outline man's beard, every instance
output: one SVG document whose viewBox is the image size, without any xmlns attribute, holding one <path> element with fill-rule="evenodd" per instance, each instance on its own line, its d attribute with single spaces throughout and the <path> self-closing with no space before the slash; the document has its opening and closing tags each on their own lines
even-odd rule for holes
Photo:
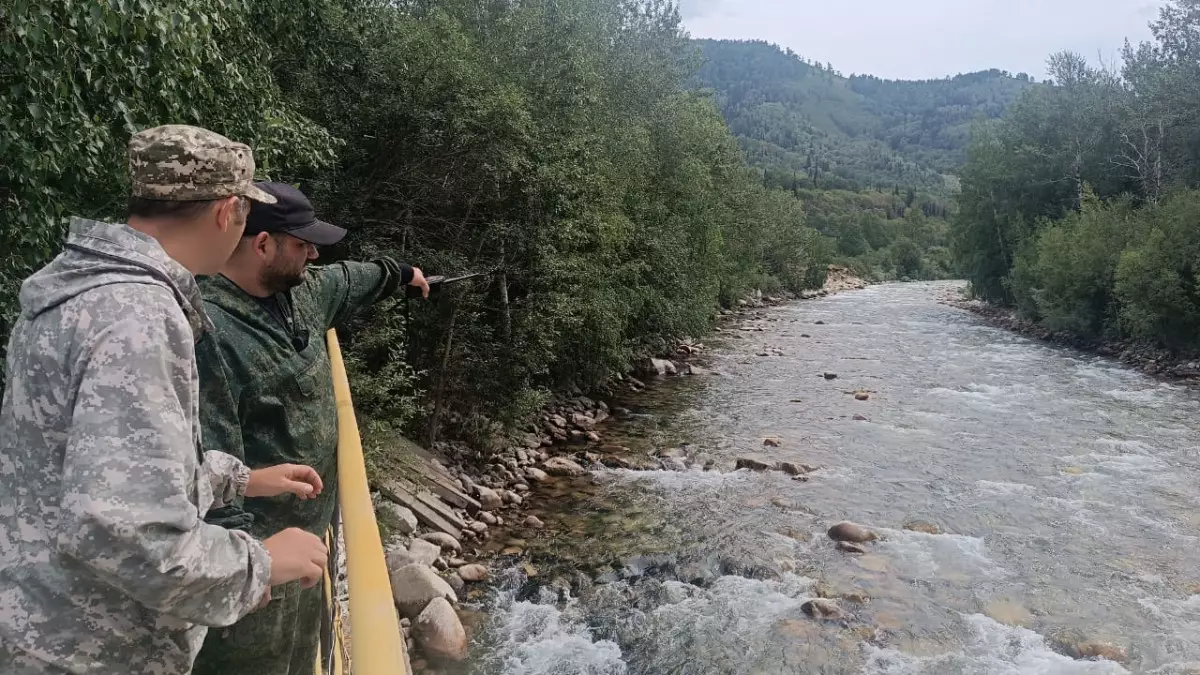
<svg viewBox="0 0 1200 675">
<path fill-rule="evenodd" d="M 285 292 L 299 285 L 303 282 L 305 271 L 305 266 L 301 266 L 299 270 L 289 269 L 274 265 L 270 265 L 264 269 L 262 279 L 263 286 L 272 294 Z"/>
</svg>

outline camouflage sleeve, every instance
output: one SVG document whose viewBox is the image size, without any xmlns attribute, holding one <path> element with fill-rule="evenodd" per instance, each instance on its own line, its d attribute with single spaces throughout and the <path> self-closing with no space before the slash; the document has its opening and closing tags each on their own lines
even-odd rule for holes
<svg viewBox="0 0 1200 675">
<path fill-rule="evenodd" d="M 340 262 L 314 270 L 317 283 L 315 292 L 323 306 L 327 329 L 336 326 L 363 309 L 392 295 L 406 283 L 405 277 L 411 280 L 411 268 L 400 264 L 389 258 L 381 258 L 371 262 Z"/>
<path fill-rule="evenodd" d="M 220 508 L 233 504 L 235 500 L 243 499 L 250 474 L 250 469 L 235 457 L 225 453 L 213 450 L 204 452 L 204 465 L 211 483 L 213 496 L 212 503 L 206 510 Z"/>
<path fill-rule="evenodd" d="M 209 484 L 200 470 L 190 414 L 179 392 L 191 386 L 192 332 L 182 317 L 174 318 L 174 299 L 164 295 L 161 304 L 129 303 L 120 320 L 101 327 L 81 358 L 83 367 L 64 458 L 58 551 L 92 570 L 100 578 L 153 610 L 208 627 L 230 625 L 252 610 L 263 596 L 270 576 L 270 557 L 263 545 L 246 534 L 202 523 L 199 503 L 207 501 Z"/>
<path fill-rule="evenodd" d="M 202 445 L 208 452 L 218 451 L 243 463 L 245 459 L 242 431 L 238 410 L 239 390 L 227 367 L 213 333 L 209 332 L 203 335 L 195 346 L 200 382 L 200 412 Z M 254 521 L 254 516 L 243 508 L 243 489 L 226 501 L 220 501 L 221 490 L 213 489 L 218 501 L 204 516 L 205 522 L 229 529 L 248 530 Z M 208 304 L 207 309 L 215 322 L 219 319 L 220 308 Z"/>
</svg>

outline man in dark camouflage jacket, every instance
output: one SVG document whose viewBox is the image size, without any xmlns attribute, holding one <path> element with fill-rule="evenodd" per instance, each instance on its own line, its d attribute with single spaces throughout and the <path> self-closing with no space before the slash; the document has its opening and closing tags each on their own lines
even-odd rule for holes
<svg viewBox="0 0 1200 675">
<path fill-rule="evenodd" d="M 330 525 L 337 497 L 337 419 L 325 333 L 360 310 L 391 295 L 406 284 L 429 289 L 421 270 L 384 258 L 370 262 L 342 262 L 315 268 L 307 264 L 317 258 L 317 246 L 336 244 L 346 234 L 343 229 L 316 219 L 311 203 L 299 190 L 284 183 L 257 183 L 258 187 L 277 198 L 276 204 L 253 204 L 243 239 L 221 274 L 201 280 L 205 306 L 217 329 L 197 347 L 201 376 L 201 414 L 206 447 L 221 448 L 239 455 L 251 468 L 289 461 L 310 465 L 318 471 L 327 489 L 316 499 L 303 502 L 291 497 L 247 499 L 238 505 L 251 516 L 245 525 L 256 537 L 266 537 L 292 526 L 322 535 Z M 194 668 L 197 675 L 241 674 L 272 675 L 311 673 L 315 661 L 322 604 L 321 589 L 302 589 L 293 584 L 274 590 L 271 604 L 231 627 L 210 632 Z"/>
<path fill-rule="evenodd" d="M 221 267 L 239 242 L 250 200 L 273 202 L 275 198 L 252 185 L 254 165 L 251 148 L 204 129 L 168 124 L 135 134 L 128 145 L 132 187 L 128 226 L 74 218 L 64 252 L 24 282 L 8 352 L 9 383 L 0 410 L 0 674 L 17 675 L 55 673 L 187 675 L 207 627 L 231 625 L 268 599 L 270 585 L 320 577 L 326 553 L 322 542 L 309 533 L 292 529 L 264 542 L 202 521 L 208 509 L 248 495 L 317 494 L 321 483 L 311 468 L 291 465 L 252 472 L 228 453 L 201 451 L 195 339 L 209 328 L 193 273 L 212 273 Z"/>
</svg>

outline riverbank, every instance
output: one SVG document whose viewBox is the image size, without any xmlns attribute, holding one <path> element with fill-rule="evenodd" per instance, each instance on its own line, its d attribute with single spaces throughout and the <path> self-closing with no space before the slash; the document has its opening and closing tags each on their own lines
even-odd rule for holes
<svg viewBox="0 0 1200 675">
<path fill-rule="evenodd" d="M 972 313 L 980 317 L 989 325 L 1055 345 L 1115 359 L 1126 365 L 1163 380 L 1200 386 L 1200 354 L 1180 354 L 1151 343 L 1132 341 L 1090 339 L 1067 331 L 1054 331 L 1041 324 L 1023 319 L 1013 310 L 995 306 L 979 300 L 966 298 L 961 295 L 950 293 L 940 299 L 943 303 Z"/>
<path fill-rule="evenodd" d="M 605 388 L 589 397 L 578 391 L 558 395 L 540 412 L 537 423 L 525 429 L 513 443 L 496 442 L 489 447 L 473 447 L 463 442 L 438 442 L 427 456 L 400 437 L 383 441 L 402 450 L 378 479 L 376 498 L 394 591 L 416 673 L 464 660 L 478 615 L 461 607 L 479 599 L 496 571 L 493 563 L 501 559 L 505 568 L 519 567 L 528 578 L 537 577 L 537 569 L 524 556 L 527 541 L 547 535 L 541 518 L 526 513 L 526 500 L 533 491 L 551 494 L 573 492 L 597 470 L 610 468 L 683 471 L 691 468 L 691 459 L 680 448 L 650 457 L 617 444 L 606 444 L 602 432 L 607 421 L 629 415 L 630 411 L 608 402 L 630 393 L 641 393 L 670 378 L 704 377 L 713 373 L 701 364 L 706 350 L 702 341 L 681 339 L 667 352 L 641 359 L 633 372 L 615 375 Z M 800 294 L 753 295 L 740 301 L 737 309 L 721 311 L 715 334 L 764 331 L 758 320 L 766 308 L 796 301 L 818 298 L 869 285 L 844 268 L 831 265 L 824 288 Z M 810 467 L 785 462 L 778 467 L 747 459 L 749 469 L 777 469 L 801 480 Z M 419 494 L 420 487 L 397 487 L 398 477 L 428 474 L 436 493 Z M 433 514 L 421 512 L 432 504 Z M 460 611 L 445 611 L 457 605 Z"/>
</svg>

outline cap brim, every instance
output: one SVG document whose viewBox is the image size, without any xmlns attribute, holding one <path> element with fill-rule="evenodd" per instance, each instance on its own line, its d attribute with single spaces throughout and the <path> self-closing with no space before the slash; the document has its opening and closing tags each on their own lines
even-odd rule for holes
<svg viewBox="0 0 1200 675">
<path fill-rule="evenodd" d="M 285 233 L 310 243 L 321 246 L 333 245 L 341 241 L 347 233 L 345 229 L 323 221 L 316 220 L 312 223 L 303 227 L 286 230 Z"/>
<path fill-rule="evenodd" d="M 261 203 L 270 204 L 276 204 L 278 200 L 275 196 L 270 194 L 254 185 L 250 185 L 242 192 L 242 196 Z"/>
</svg>

